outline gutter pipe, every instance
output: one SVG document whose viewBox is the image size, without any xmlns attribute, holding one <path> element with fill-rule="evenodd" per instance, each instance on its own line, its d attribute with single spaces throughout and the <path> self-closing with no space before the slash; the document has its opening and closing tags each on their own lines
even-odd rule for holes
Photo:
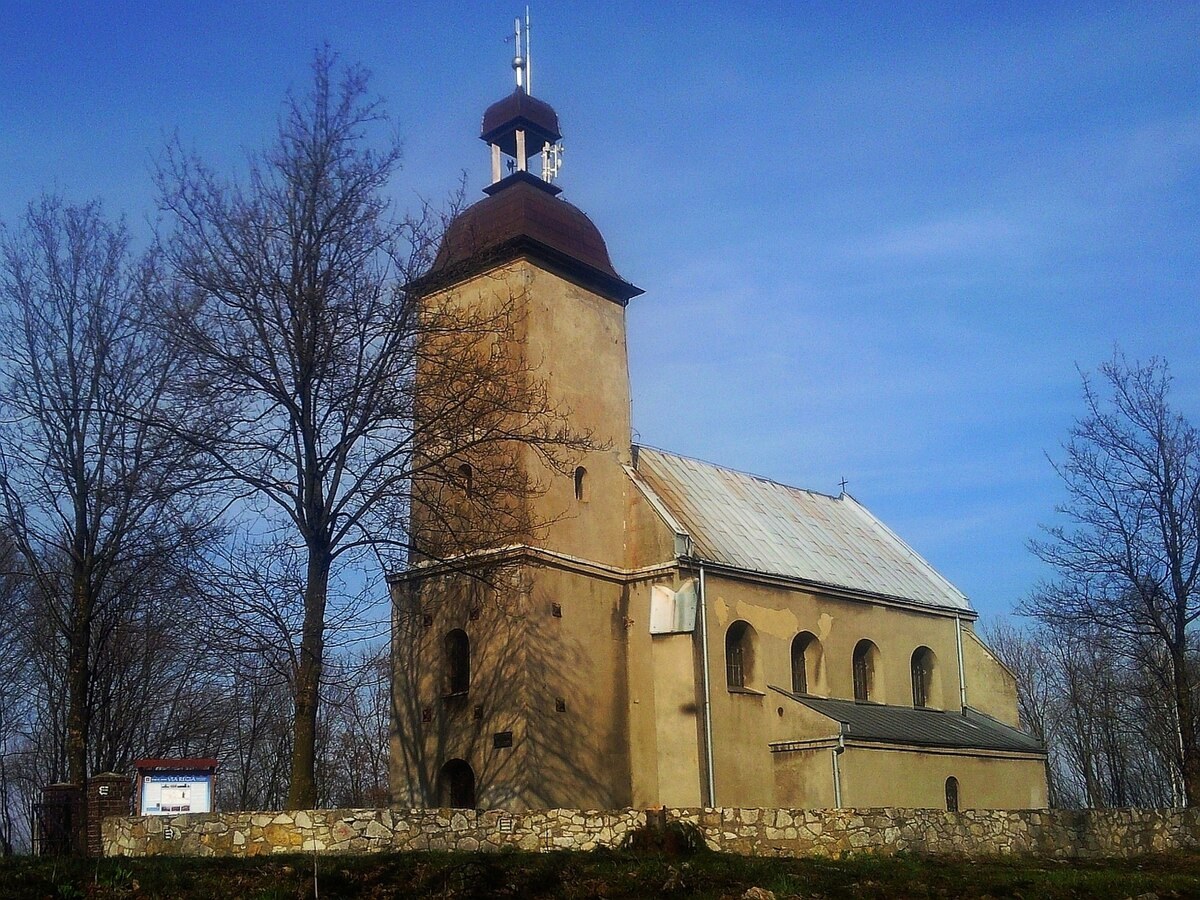
<svg viewBox="0 0 1200 900">
<path fill-rule="evenodd" d="M 961 617 L 955 615 L 956 641 L 960 696 L 960 705 L 964 716 L 967 708 L 967 699 L 964 666 L 962 630 L 962 622 Z"/>
<path fill-rule="evenodd" d="M 700 638 L 702 662 L 702 679 L 703 697 L 702 708 L 704 732 L 704 750 L 707 802 L 709 807 L 716 807 L 712 731 L 712 716 L 710 694 L 710 670 L 706 605 L 706 593 L 705 570 L 702 563 L 699 567 L 698 597 Z"/>
<path fill-rule="evenodd" d="M 839 757 L 845 751 L 844 736 L 845 723 L 840 723 L 839 728 L 838 743 L 832 752 L 833 781 L 835 800 L 835 808 L 842 808 L 842 792 Z"/>
</svg>

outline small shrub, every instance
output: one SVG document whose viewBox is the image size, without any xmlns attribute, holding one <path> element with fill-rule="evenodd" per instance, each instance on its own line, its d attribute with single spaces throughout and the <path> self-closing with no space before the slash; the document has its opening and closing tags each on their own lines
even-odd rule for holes
<svg viewBox="0 0 1200 900">
<path fill-rule="evenodd" d="M 693 823 L 676 821 L 665 823 L 657 821 L 638 828 L 628 833 L 620 845 L 622 850 L 636 854 L 660 854 L 672 857 L 690 856 L 709 851 L 700 829 Z"/>
<path fill-rule="evenodd" d="M 132 868 L 118 861 L 107 873 L 101 874 L 98 861 L 96 882 L 113 889 L 129 887 L 134 880 Z"/>
</svg>

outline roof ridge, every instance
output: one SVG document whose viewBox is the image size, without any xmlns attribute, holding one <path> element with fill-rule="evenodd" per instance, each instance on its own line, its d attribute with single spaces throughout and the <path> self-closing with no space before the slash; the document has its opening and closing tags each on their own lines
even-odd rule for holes
<svg viewBox="0 0 1200 900">
<path fill-rule="evenodd" d="M 802 487 L 784 482 L 746 470 L 736 468 L 685 454 L 667 450 L 647 444 L 634 442 L 633 447 L 648 450 L 734 474 L 748 477 L 760 482 L 840 502 L 844 496 L 858 502 L 850 493 L 844 492 L 840 495 L 834 495 L 814 489 Z"/>
</svg>

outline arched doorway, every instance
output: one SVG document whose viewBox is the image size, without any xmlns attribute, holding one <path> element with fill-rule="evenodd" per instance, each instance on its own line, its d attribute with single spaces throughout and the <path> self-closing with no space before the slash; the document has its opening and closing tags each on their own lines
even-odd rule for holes
<svg viewBox="0 0 1200 900">
<path fill-rule="evenodd" d="M 475 775 L 469 764 L 460 759 L 452 759 L 445 763 L 440 770 L 438 780 L 438 801 L 440 807 L 471 809 L 475 808 Z"/>
</svg>

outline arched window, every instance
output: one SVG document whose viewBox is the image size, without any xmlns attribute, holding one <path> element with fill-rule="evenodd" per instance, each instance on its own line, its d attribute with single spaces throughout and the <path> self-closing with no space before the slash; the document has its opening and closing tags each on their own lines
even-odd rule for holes
<svg viewBox="0 0 1200 900">
<path fill-rule="evenodd" d="M 470 765 L 461 759 L 452 759 L 443 765 L 438 774 L 438 805 L 445 808 L 471 809 L 475 807 L 475 777 Z"/>
<path fill-rule="evenodd" d="M 445 652 L 447 679 L 447 695 L 459 695 L 468 693 L 470 682 L 470 643 L 467 634 L 461 629 L 455 629 L 445 636 Z"/>
<path fill-rule="evenodd" d="M 933 676 L 935 657 L 932 650 L 927 647 L 919 647 L 913 654 L 911 660 L 911 676 L 913 705 L 918 708 L 925 707 L 930 704 L 933 681 Z"/>
<path fill-rule="evenodd" d="M 754 630 L 746 621 L 737 621 L 730 626 L 726 634 L 725 646 L 726 658 L 727 686 L 731 689 L 744 689 L 752 683 L 753 653 Z"/>
<path fill-rule="evenodd" d="M 871 701 L 876 693 L 876 674 L 878 650 L 875 644 L 869 640 L 862 640 L 856 645 L 853 656 L 853 680 L 854 700 L 861 702 Z"/>
<path fill-rule="evenodd" d="M 582 502 L 587 500 L 587 483 L 586 485 L 587 470 L 581 466 L 575 469 L 574 474 L 574 490 L 576 500 Z"/>
<path fill-rule="evenodd" d="M 472 496 L 473 492 L 473 471 L 471 465 L 463 463 L 458 469 L 458 476 L 460 485 L 467 496 Z"/>
<path fill-rule="evenodd" d="M 811 632 L 802 632 L 793 639 L 791 646 L 792 688 L 793 693 L 807 694 L 811 692 L 816 685 L 818 674 L 817 669 L 820 664 L 821 652 L 819 640 Z"/>
<path fill-rule="evenodd" d="M 946 810 L 954 812 L 959 812 L 959 785 L 956 777 L 948 777 L 945 783 L 945 790 Z"/>
</svg>

